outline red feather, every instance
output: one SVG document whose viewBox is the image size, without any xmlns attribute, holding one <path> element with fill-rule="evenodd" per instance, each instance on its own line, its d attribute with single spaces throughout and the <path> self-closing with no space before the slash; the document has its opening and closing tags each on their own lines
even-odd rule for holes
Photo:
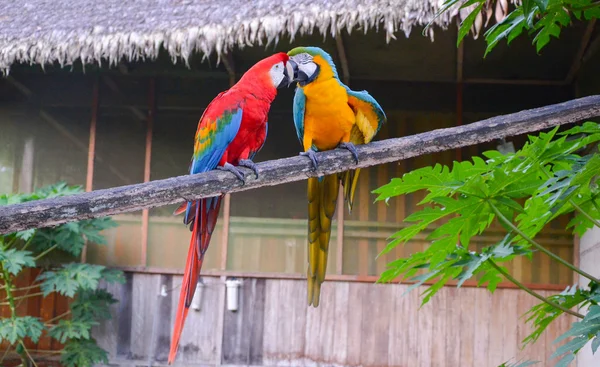
<svg viewBox="0 0 600 367">
<path fill-rule="evenodd" d="M 209 105 L 199 122 L 195 141 L 198 142 L 200 134 L 208 131 L 216 138 L 220 127 L 215 126 L 215 121 L 223 121 L 222 117 L 226 112 L 242 108 L 242 117 L 239 129 L 232 141 L 228 144 L 221 157 L 218 164 L 223 166 L 226 162 L 237 166 L 240 160 L 252 158 L 261 148 L 265 142 L 267 130 L 267 116 L 272 102 L 276 96 L 277 91 L 271 80 L 269 73 L 270 68 L 277 63 L 288 61 L 288 56 L 284 53 L 279 53 L 262 60 L 249 69 L 235 85 L 227 91 L 219 94 Z M 217 220 L 221 202 L 223 196 L 213 198 L 208 198 L 184 204 L 175 210 L 174 214 L 180 214 L 186 211 L 189 204 L 189 215 L 185 224 L 191 224 L 192 235 L 190 242 L 173 332 L 168 362 L 170 364 L 174 361 L 186 317 L 194 295 L 204 256 L 208 248 Z M 215 140 L 205 139 L 202 146 L 202 150 L 195 151 L 194 160 L 199 156 L 204 157 L 208 154 L 212 154 L 217 147 L 213 146 Z M 215 167 L 202 167 L 208 170 Z"/>
</svg>

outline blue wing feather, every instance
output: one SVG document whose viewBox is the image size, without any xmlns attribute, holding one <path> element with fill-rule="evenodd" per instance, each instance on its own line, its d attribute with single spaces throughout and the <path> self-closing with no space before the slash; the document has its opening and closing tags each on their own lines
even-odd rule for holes
<svg viewBox="0 0 600 367">
<path fill-rule="evenodd" d="M 231 113 L 231 119 L 227 121 L 221 118 L 217 118 L 216 125 L 219 127 L 224 124 L 223 128 L 217 130 L 212 137 L 210 146 L 192 159 L 192 163 L 190 169 L 190 174 L 195 174 L 212 170 L 216 168 L 224 153 L 237 134 L 241 125 L 243 113 L 243 109 L 240 106 Z M 185 214 L 185 221 L 187 224 L 193 202 L 188 202 Z M 217 202 L 214 198 L 209 198 L 206 210 L 216 207 Z"/>
<path fill-rule="evenodd" d="M 304 119 L 306 98 L 303 91 L 301 87 L 296 87 L 293 103 L 293 115 L 294 123 L 296 130 L 298 138 L 300 141 L 301 145 L 303 145 L 304 125 Z"/>
<path fill-rule="evenodd" d="M 231 114 L 231 119 L 224 128 L 213 135 L 213 139 L 209 148 L 193 159 L 193 163 L 190 172 L 190 174 L 205 172 L 215 169 L 228 146 L 234 139 L 238 132 L 242 121 L 243 110 L 240 106 Z M 222 119 L 217 119 L 217 125 L 225 123 Z"/>
</svg>

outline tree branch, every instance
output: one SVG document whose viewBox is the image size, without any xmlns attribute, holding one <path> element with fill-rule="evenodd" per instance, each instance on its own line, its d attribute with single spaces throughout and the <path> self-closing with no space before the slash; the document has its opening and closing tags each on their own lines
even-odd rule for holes
<svg viewBox="0 0 600 367">
<path fill-rule="evenodd" d="M 473 145 L 505 137 L 527 133 L 600 116 L 600 94 L 548 106 L 491 118 L 467 125 L 437 130 L 411 136 L 380 141 L 358 147 L 360 162 L 356 165 L 350 151 L 338 149 L 317 154 L 320 163 L 318 172 L 312 171 L 312 165 L 306 157 L 294 157 L 269 161 L 258 164 L 260 176 L 257 180 L 246 168 L 247 177 L 246 184 L 242 185 L 231 173 L 217 170 L 194 175 L 188 175 L 95 191 L 74 195 L 5 206 L 0 211 L 0 234 L 60 224 L 67 222 L 128 212 L 224 194 L 303 180 L 309 177 L 340 172 L 353 168 L 367 167 L 401 160 L 426 154 Z"/>
</svg>

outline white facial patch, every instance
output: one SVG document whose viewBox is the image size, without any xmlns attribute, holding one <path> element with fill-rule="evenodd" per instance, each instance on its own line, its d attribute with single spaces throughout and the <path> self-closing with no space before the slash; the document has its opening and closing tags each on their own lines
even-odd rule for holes
<svg viewBox="0 0 600 367">
<path fill-rule="evenodd" d="M 311 61 L 306 63 L 298 65 L 299 70 L 303 71 L 307 76 L 307 77 L 312 78 L 315 73 L 317 69 L 317 64 Z"/>
<path fill-rule="evenodd" d="M 298 67 L 298 71 L 302 73 L 306 79 L 311 80 L 317 76 L 314 74 L 318 72 L 318 66 L 313 60 L 313 56 L 307 53 L 300 53 L 290 58 L 297 63 Z"/>
<path fill-rule="evenodd" d="M 284 73 L 285 67 L 284 62 L 278 62 L 277 64 L 273 65 L 269 72 L 270 76 L 271 79 L 274 87 L 277 88 L 285 77 Z"/>
</svg>

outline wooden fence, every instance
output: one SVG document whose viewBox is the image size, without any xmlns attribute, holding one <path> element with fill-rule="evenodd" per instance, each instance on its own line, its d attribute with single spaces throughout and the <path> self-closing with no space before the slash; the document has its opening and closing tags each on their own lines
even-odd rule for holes
<svg viewBox="0 0 600 367">
<path fill-rule="evenodd" d="M 420 309 L 419 292 L 414 291 L 403 296 L 408 285 L 396 284 L 375 285 L 371 283 L 332 281 L 324 283 L 320 307 L 316 309 L 306 307 L 306 282 L 302 280 L 245 278 L 239 291 L 239 308 L 236 313 L 226 310 L 226 292 L 222 277 L 204 277 L 199 310 L 190 311 L 182 337 L 176 365 L 197 366 L 217 365 L 240 366 L 388 366 L 408 367 L 423 366 L 475 367 L 496 366 L 512 358 L 539 360 L 538 366 L 552 366 L 549 356 L 557 346 L 552 341 L 569 328 L 573 318 L 564 315 L 546 331 L 537 343 L 521 350 L 520 343 L 531 330 L 520 316 L 538 301 L 518 289 L 499 289 L 492 295 L 485 289 L 444 287 L 432 301 Z M 127 272 L 125 285 L 109 285 L 107 289 L 121 301 L 112 307 L 113 318 L 94 329 L 93 334 L 101 346 L 109 351 L 111 366 L 161 366 L 166 364 L 174 315 L 178 300 L 181 276 Z M 545 296 L 557 291 L 539 291 Z M 161 288 L 167 292 L 161 296 Z"/>
<path fill-rule="evenodd" d="M 222 241 L 222 223 L 218 222 L 203 267 L 203 273 L 224 270 L 238 272 L 261 272 L 273 277 L 283 274 L 303 276 L 306 271 L 307 245 L 306 219 L 231 217 L 229 225 L 228 247 L 226 251 Z M 338 252 L 337 235 L 337 224 L 334 220 L 328 260 L 328 274 L 355 276 L 379 276 L 385 269 L 387 264 L 398 258 L 405 257 L 416 251 L 421 251 L 428 247 L 430 242 L 425 238 L 433 228 L 417 236 L 406 245 L 400 245 L 387 255 L 375 258 L 387 243 L 387 237 L 408 224 L 404 223 L 364 222 L 345 220 L 344 245 L 341 253 Z M 148 251 L 148 267 L 161 269 L 165 272 L 182 272 L 188 248 L 190 232 L 187 227 L 183 226 L 179 217 L 156 217 L 150 216 Z M 120 225 L 105 232 L 108 245 L 89 245 L 88 257 L 89 262 L 112 266 L 145 268 L 140 264 L 141 248 L 141 216 L 122 215 L 113 217 Z M 539 252 L 535 252 L 531 260 L 519 257 L 503 265 L 519 280 L 525 283 L 542 285 L 551 284 L 573 284 L 572 272 Z M 573 262 L 573 237 L 568 231 L 548 227 L 535 238 L 551 251 L 567 261 Z M 470 245 L 471 250 L 481 251 L 485 247 L 499 242 L 505 236 L 505 230 L 498 225 L 491 228 L 483 235 L 474 237 Z"/>
</svg>

